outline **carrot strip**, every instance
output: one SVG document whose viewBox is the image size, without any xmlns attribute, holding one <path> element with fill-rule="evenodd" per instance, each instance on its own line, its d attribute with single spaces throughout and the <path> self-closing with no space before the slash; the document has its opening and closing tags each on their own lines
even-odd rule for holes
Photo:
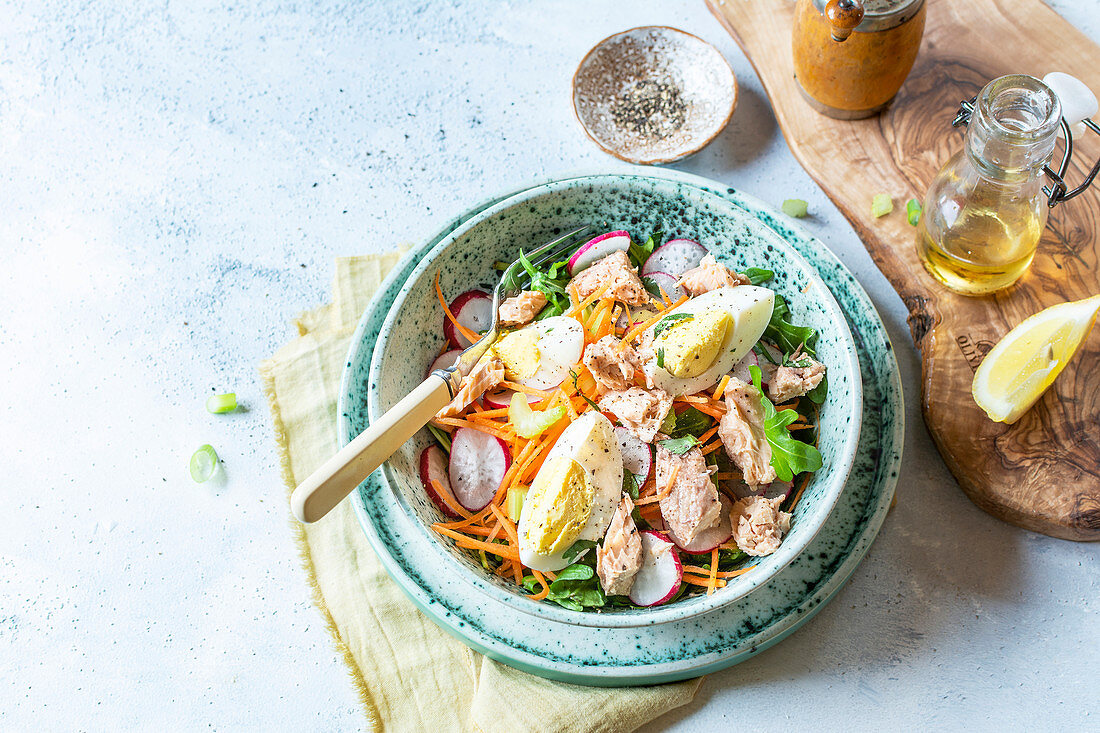
<svg viewBox="0 0 1100 733">
<path fill-rule="evenodd" d="M 658 322 L 663 316 L 665 312 L 660 312 L 647 320 L 635 326 L 627 331 L 624 335 L 619 345 L 619 350 L 624 350 L 629 343 L 631 341 L 650 327 Z"/>
<path fill-rule="evenodd" d="M 720 448 L 723 444 L 721 440 L 715 440 L 708 445 L 703 448 L 701 452 L 704 456 L 709 454 Z"/>
<path fill-rule="evenodd" d="M 682 575 L 682 581 L 692 585 L 707 587 L 709 587 L 709 579 L 705 578 L 698 578 L 686 573 Z M 727 581 L 719 579 L 716 583 L 715 587 L 720 588 L 725 587 Z"/>
<path fill-rule="evenodd" d="M 511 437 L 511 433 L 505 430 L 495 429 L 486 424 L 465 419 L 453 418 L 435 418 L 436 422 L 457 427 L 467 427 L 492 435 L 506 441 Z"/>
<path fill-rule="evenodd" d="M 730 380 L 730 376 L 726 373 L 716 387 L 712 395 L 712 399 L 716 401 L 721 400 L 725 390 Z"/>
<path fill-rule="evenodd" d="M 564 314 L 574 318 L 586 308 L 598 299 L 603 297 L 607 293 L 613 282 L 608 281 L 598 288 L 578 304 Z"/>
<path fill-rule="evenodd" d="M 741 473 L 734 471 L 729 472 L 720 472 L 715 474 L 715 478 L 719 480 L 727 480 L 732 481 L 741 480 L 743 477 Z"/>
<path fill-rule="evenodd" d="M 497 518 L 500 526 L 502 526 L 509 539 L 511 545 L 515 547 L 518 553 L 518 534 L 515 525 L 499 509 L 496 505 L 491 503 L 489 507 Z M 517 586 L 522 584 L 522 572 L 519 564 L 514 564 L 514 575 Z"/>
<path fill-rule="evenodd" d="M 568 414 L 571 421 L 575 421 L 578 417 L 578 414 L 569 396 L 565 391 L 564 388 L 559 388 L 559 393 L 561 397 Z"/>
<path fill-rule="evenodd" d="M 545 391 L 507 381 L 503 381 L 501 385 L 502 386 L 515 391 L 539 397 L 544 399 L 550 397 L 554 394 L 552 391 Z"/>
<path fill-rule="evenodd" d="M 495 409 L 479 411 L 478 415 L 483 418 L 506 417 L 508 413 L 508 408 L 497 408 Z"/>
<path fill-rule="evenodd" d="M 634 505 L 643 505 L 656 503 L 670 495 L 678 474 L 681 465 L 677 463 L 673 465 L 672 469 L 669 476 L 669 481 L 665 488 L 653 496 L 637 500 Z"/>
<path fill-rule="evenodd" d="M 463 534 L 436 526 L 436 531 L 455 540 L 458 546 L 467 549 L 483 550 L 499 556 L 519 562 L 519 558 L 518 551 L 513 547 L 496 543 L 485 542 L 474 540 Z"/>
<path fill-rule="evenodd" d="M 459 333 L 472 342 L 476 342 L 480 339 L 480 335 L 471 331 L 459 323 L 454 315 L 451 311 L 443 295 L 440 285 L 440 271 L 437 270 L 434 284 L 439 301 L 447 317 L 459 332 Z"/>
<path fill-rule="evenodd" d="M 716 547 L 711 550 L 711 556 L 709 578 L 709 584 L 707 590 L 707 595 L 712 595 L 716 587 L 719 552 L 718 548 Z"/>
<path fill-rule="evenodd" d="M 672 303 L 671 299 L 666 292 L 662 287 L 658 286 L 658 289 L 661 295 L 661 298 L 667 309 Z"/>
<path fill-rule="evenodd" d="M 705 444 L 708 439 L 712 437 L 717 431 L 719 426 L 716 425 L 699 437 L 698 442 L 701 444 Z"/>
<path fill-rule="evenodd" d="M 549 587 L 542 573 L 536 570 L 532 569 L 533 574 L 542 587 L 542 590 L 537 594 L 529 596 L 528 597 L 533 600 L 541 600 L 547 597 L 549 593 Z"/>
<path fill-rule="evenodd" d="M 807 477 L 800 488 L 797 491 L 794 497 L 790 506 L 790 511 L 793 512 L 794 508 L 797 504 L 806 488 L 810 482 L 810 479 Z"/>
<path fill-rule="evenodd" d="M 469 518 L 471 515 L 455 498 L 449 489 L 445 488 L 438 479 L 432 479 L 431 483 L 437 494 L 451 509 L 464 518 Z"/>
</svg>

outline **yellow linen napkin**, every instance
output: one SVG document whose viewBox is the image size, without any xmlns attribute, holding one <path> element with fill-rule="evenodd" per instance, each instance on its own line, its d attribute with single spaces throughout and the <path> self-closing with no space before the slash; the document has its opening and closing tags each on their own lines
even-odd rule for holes
<svg viewBox="0 0 1100 733">
<path fill-rule="evenodd" d="M 386 574 L 362 533 L 350 502 L 344 502 L 322 520 L 312 525 L 293 524 L 314 598 L 357 686 L 371 730 L 508 732 L 534 730 L 544 733 L 575 731 L 629 732 L 668 711 L 692 701 L 701 679 L 653 687 L 610 689 L 583 687 L 541 679 L 489 660 L 465 647 L 420 613 Z M 347 349 L 359 317 L 388 272 L 401 258 L 403 252 L 337 259 L 332 303 L 304 313 L 294 320 L 299 336 L 261 364 L 260 371 L 272 414 L 286 492 L 337 451 L 336 401 Z"/>
</svg>

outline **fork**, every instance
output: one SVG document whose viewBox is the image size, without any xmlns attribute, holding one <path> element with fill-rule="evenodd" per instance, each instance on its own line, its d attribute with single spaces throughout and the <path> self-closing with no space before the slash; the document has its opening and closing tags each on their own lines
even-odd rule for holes
<svg viewBox="0 0 1100 733">
<path fill-rule="evenodd" d="M 499 307 L 503 301 L 518 294 L 531 284 L 529 275 L 518 258 L 504 270 L 493 294 L 491 327 L 478 341 L 466 348 L 451 367 L 434 371 L 419 385 L 298 485 L 291 495 L 291 511 L 299 521 L 308 523 L 320 520 L 454 398 L 464 379 L 501 335 L 502 329 L 499 324 Z M 581 237 L 592 229 L 588 224 L 573 230 L 533 251 L 525 257 L 536 268 L 560 260 L 578 246 Z"/>
</svg>

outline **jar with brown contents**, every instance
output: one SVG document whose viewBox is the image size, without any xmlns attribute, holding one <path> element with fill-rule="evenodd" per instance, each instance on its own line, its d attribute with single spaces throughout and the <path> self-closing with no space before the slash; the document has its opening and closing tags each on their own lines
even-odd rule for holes
<svg viewBox="0 0 1100 733">
<path fill-rule="evenodd" d="M 806 100 L 819 112 L 838 119 L 857 119 L 872 116 L 886 107 L 894 97 L 913 66 L 922 38 L 926 14 L 926 2 L 921 0 L 798 0 L 793 33 L 793 55 L 796 78 Z"/>
</svg>

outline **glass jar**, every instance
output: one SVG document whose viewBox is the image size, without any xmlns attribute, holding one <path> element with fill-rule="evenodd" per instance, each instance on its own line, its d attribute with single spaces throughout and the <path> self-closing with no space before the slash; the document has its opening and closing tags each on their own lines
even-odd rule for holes
<svg viewBox="0 0 1100 733">
<path fill-rule="evenodd" d="M 1042 192 L 1043 168 L 1053 154 L 1062 115 L 1059 99 L 1045 83 L 1028 75 L 1009 75 L 990 81 L 977 96 L 966 135 L 965 147 L 945 164 L 927 191 L 918 228 L 917 241 L 918 253 L 926 269 L 950 290 L 967 295 L 984 295 L 1010 286 L 1029 268 L 1047 219 L 1048 197 Z"/>
</svg>

